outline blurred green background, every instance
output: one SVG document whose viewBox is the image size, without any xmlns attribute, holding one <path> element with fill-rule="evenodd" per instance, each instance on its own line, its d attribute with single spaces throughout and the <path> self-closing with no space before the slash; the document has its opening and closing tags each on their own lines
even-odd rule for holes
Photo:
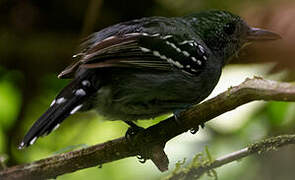
<svg viewBox="0 0 295 180">
<path fill-rule="evenodd" d="M 40 1 L 34 0 L 0 0 L 0 157 L 8 159 L 3 163 L 8 166 L 35 161 L 58 153 L 99 143 L 122 136 L 127 131 L 127 126 L 123 123 L 118 121 L 114 122 L 105 121 L 93 112 L 75 115 L 67 119 L 60 128 L 49 136 L 41 139 L 33 146 L 20 152 L 17 147 L 21 139 L 32 124 L 47 108 L 56 94 L 69 81 L 57 79 L 56 75 L 71 61 L 71 57 L 75 52 L 81 39 L 90 33 L 119 22 L 147 16 L 179 16 L 206 9 L 223 9 L 231 11 L 244 17 L 250 25 L 267 28 L 280 33 L 283 37 L 283 41 L 260 44 L 253 44 L 242 50 L 237 58 L 225 70 L 217 87 L 211 97 L 243 81 L 246 77 L 259 76 L 269 79 L 291 81 L 295 79 L 294 71 L 295 67 L 294 54 L 295 26 L 293 22 L 295 15 L 295 1 L 255 0 L 150 0 L 146 1 L 130 0 L 89 0 L 81 1 L 63 0 Z M 207 145 L 211 153 L 215 158 L 241 148 L 250 143 L 266 137 L 295 132 L 295 104 L 282 102 L 255 102 L 243 106 L 221 116 L 206 124 L 206 128 L 194 135 L 187 133 L 177 137 L 167 143 L 165 150 L 170 160 L 170 172 L 174 168 L 175 163 L 186 158 L 188 162 Z M 220 180 L 265 180 L 293 180 L 295 176 L 295 148 L 291 146 L 281 149 L 277 152 L 246 158 L 241 161 L 229 164 L 216 170 Z M 144 164 L 140 164 L 135 157 L 105 164 L 101 168 L 95 167 L 60 176 L 56 179 L 66 180 L 85 179 L 112 179 L 116 180 L 135 179 L 159 179 L 166 176 L 169 172 L 160 173 L 150 161 Z M 140 121 L 141 126 L 149 126 L 166 117 L 162 117 L 154 121 Z M 211 179 L 207 175 L 201 179 Z"/>
</svg>

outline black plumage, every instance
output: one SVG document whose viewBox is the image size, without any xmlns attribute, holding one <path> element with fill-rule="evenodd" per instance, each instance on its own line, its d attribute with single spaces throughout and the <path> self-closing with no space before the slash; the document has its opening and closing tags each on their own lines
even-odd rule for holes
<svg viewBox="0 0 295 180">
<path fill-rule="evenodd" d="M 81 51 L 73 58 L 78 60 L 59 74 L 59 78 L 73 78 L 72 82 L 62 90 L 52 103 L 49 109 L 39 118 L 26 135 L 21 143 L 20 148 L 33 144 L 38 137 L 49 134 L 52 130 L 57 128 L 64 119 L 77 111 L 85 111 L 91 109 L 96 109 L 98 113 L 111 120 L 135 121 L 139 119 L 149 119 L 164 114 L 182 110 L 189 106 L 200 102 L 210 94 L 218 81 L 223 67 L 233 55 L 238 52 L 242 45 L 250 40 L 262 40 L 277 39 L 279 35 L 263 30 L 249 27 L 240 17 L 225 11 L 207 11 L 188 16 L 171 18 L 159 17 L 150 17 L 126 22 L 111 26 L 89 36 L 81 46 Z"/>
</svg>

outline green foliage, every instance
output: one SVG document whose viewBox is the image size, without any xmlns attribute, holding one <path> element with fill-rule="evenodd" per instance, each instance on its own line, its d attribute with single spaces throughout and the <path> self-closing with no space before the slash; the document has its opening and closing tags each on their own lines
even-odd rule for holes
<svg viewBox="0 0 295 180">
<path fill-rule="evenodd" d="M 18 116 L 20 110 L 21 104 L 21 94 L 19 90 L 15 85 L 14 83 L 17 76 L 19 75 L 18 72 L 10 72 L 10 73 L 6 71 L 0 67 L 0 120 L 0 155 L 5 152 L 6 149 L 5 144 L 7 143 L 6 139 L 7 139 L 5 132 L 11 127 L 13 126 Z"/>
<path fill-rule="evenodd" d="M 0 78 L 0 118 L 1 116 L 0 122 L 1 128 L 7 129 L 8 128 L 13 124 L 17 117 L 20 109 L 21 101 L 21 94 L 18 89 L 14 84 L 12 80 L 11 73 L 5 73 L 5 75 L 1 77 Z"/>
<path fill-rule="evenodd" d="M 291 103 L 285 102 L 271 102 L 266 105 L 266 112 L 268 116 L 269 121 L 272 125 L 277 126 L 282 124 L 286 119 L 287 111 L 290 104 Z"/>
</svg>

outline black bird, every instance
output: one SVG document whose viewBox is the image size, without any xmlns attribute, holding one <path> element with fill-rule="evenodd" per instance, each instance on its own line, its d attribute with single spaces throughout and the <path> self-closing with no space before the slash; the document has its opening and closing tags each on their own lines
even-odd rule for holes
<svg viewBox="0 0 295 180">
<path fill-rule="evenodd" d="M 129 124 L 139 119 L 149 119 L 164 114 L 182 110 L 193 104 L 197 104 L 209 95 L 217 83 L 221 74 L 222 67 L 227 64 L 231 57 L 238 52 L 245 43 L 257 40 L 274 40 L 281 37 L 277 34 L 264 30 L 250 27 L 238 16 L 226 11 L 212 10 L 181 17 L 168 18 L 164 17 L 151 17 L 134 20 L 113 25 L 91 35 L 82 43 L 80 52 L 73 57 L 78 60 L 60 73 L 58 78 L 70 78 L 74 79 L 55 98 L 46 112 L 38 119 L 25 136 L 19 147 L 20 149 L 33 144 L 41 136 L 46 135 L 58 127 L 63 120 L 75 112 L 96 109 L 98 113 L 110 120 L 123 120 Z"/>
</svg>

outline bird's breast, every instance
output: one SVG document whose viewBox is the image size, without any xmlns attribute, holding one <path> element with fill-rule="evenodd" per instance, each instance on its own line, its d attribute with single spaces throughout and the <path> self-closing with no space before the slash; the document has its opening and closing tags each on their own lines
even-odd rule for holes
<svg viewBox="0 0 295 180">
<path fill-rule="evenodd" d="M 164 114 L 173 112 L 177 110 L 182 109 L 192 104 L 198 103 L 208 96 L 216 85 L 220 75 L 220 70 L 205 71 L 196 76 L 191 76 L 180 71 L 158 72 L 145 71 L 141 70 L 136 71 L 120 69 L 114 69 L 106 74 L 105 74 L 108 78 L 107 82 L 97 93 L 94 99 L 95 106 L 98 113 L 111 120 L 128 120 L 149 119 Z"/>
</svg>

